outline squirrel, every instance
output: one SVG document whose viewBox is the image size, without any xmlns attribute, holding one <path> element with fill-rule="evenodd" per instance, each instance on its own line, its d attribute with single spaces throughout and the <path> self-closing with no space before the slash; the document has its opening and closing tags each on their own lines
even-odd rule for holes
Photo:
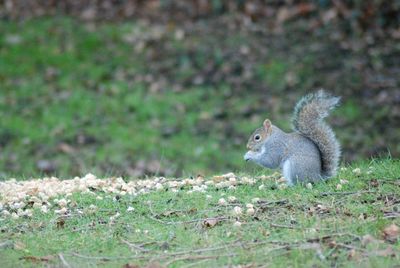
<svg viewBox="0 0 400 268">
<path fill-rule="evenodd" d="M 329 113 L 332 109 L 339 105 L 340 97 L 336 97 L 329 94 L 322 90 L 304 96 L 296 105 L 292 119 L 294 133 L 286 133 L 271 123 L 270 119 L 265 119 L 263 126 L 255 130 L 248 140 L 247 147 L 249 150 L 244 156 L 244 160 L 251 161 L 268 168 L 274 169 L 279 167 L 288 185 L 293 185 L 297 183 L 317 182 L 336 175 L 341 152 L 339 143 L 331 127 L 322 120 L 329 115 Z"/>
</svg>

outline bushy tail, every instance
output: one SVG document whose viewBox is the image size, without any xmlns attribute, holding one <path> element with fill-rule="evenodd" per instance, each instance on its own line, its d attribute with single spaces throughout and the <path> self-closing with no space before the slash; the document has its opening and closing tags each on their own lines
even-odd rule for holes
<svg viewBox="0 0 400 268">
<path fill-rule="evenodd" d="M 335 97 L 328 94 L 324 90 L 320 90 L 315 93 L 308 94 L 299 101 L 296 106 L 294 111 L 293 122 L 294 130 L 299 132 L 313 141 L 318 147 L 321 153 L 322 161 L 322 176 L 326 178 L 328 177 L 335 176 L 340 156 L 340 145 L 333 131 L 329 125 L 325 123 L 323 119 L 329 115 L 329 112 L 339 104 L 340 97 Z"/>
</svg>

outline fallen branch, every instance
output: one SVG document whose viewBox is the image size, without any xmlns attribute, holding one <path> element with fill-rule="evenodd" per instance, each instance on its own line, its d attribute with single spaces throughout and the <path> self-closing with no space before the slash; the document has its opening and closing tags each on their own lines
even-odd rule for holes
<svg viewBox="0 0 400 268">
<path fill-rule="evenodd" d="M 376 191 L 358 191 L 356 192 L 324 192 L 319 194 L 319 196 L 323 196 L 340 195 L 348 195 L 359 194 L 372 193 L 376 193 Z"/>
<path fill-rule="evenodd" d="M 149 252 L 150 250 L 142 248 L 142 247 L 129 242 L 130 241 L 127 241 L 123 239 L 121 239 L 122 242 L 128 245 L 131 250 L 133 249 L 131 248 L 133 248 L 140 251 L 141 252 Z"/>
</svg>

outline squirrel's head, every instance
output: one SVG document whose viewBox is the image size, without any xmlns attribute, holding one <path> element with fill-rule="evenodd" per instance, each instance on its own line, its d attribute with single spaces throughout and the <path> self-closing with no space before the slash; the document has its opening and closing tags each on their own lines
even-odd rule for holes
<svg viewBox="0 0 400 268">
<path fill-rule="evenodd" d="M 262 155 L 263 154 L 262 150 L 262 146 L 266 140 L 271 135 L 272 131 L 272 125 L 270 120 L 266 119 L 263 123 L 263 126 L 255 130 L 253 133 L 250 137 L 247 144 L 247 148 L 249 151 L 245 154 L 244 159 L 247 161 L 253 161 L 257 162 Z"/>
</svg>

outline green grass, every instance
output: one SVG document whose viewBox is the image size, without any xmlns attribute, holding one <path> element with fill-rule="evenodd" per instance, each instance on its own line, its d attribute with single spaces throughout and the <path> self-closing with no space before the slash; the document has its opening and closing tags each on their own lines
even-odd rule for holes
<svg viewBox="0 0 400 268">
<path fill-rule="evenodd" d="M 120 267 L 125 264 L 145 265 L 154 260 L 170 267 L 184 267 L 192 264 L 196 267 L 219 267 L 227 265 L 265 265 L 269 267 L 394 267 L 400 263 L 400 242 L 385 241 L 382 235 L 383 229 L 393 223 L 399 226 L 399 186 L 400 162 L 396 160 L 373 160 L 348 167 L 332 179 L 315 185 L 310 189 L 299 185 L 291 188 L 278 189 L 272 180 L 258 182 L 254 185 L 242 185 L 233 190 L 209 188 L 206 193 L 188 193 L 189 187 L 176 193 L 165 190 L 135 197 L 126 195 L 116 200 L 114 195 L 96 192 L 105 199 L 97 200 L 95 196 L 87 194 L 75 194 L 70 197 L 72 204 L 70 217 L 58 217 L 52 208 L 47 215 L 35 210 L 33 218 L 2 219 L 0 227 L 0 243 L 10 240 L 10 246 L 0 248 L 0 267 L 62 266 L 60 253 L 71 267 Z M 237 198 L 236 204 L 244 209 L 256 197 L 265 201 L 264 205 L 254 203 L 257 213 L 253 216 L 236 216 L 232 214 L 233 205 L 225 206 L 218 205 L 218 198 L 232 196 Z M 211 217 L 227 217 L 214 226 L 205 228 L 202 220 Z M 380 241 L 365 245 L 365 235 L 370 235 Z M 86 211 L 92 203 L 98 207 L 98 212 L 91 214 Z M 350 181 L 338 191 L 337 186 L 344 179 Z M 243 223 L 241 227 L 232 226 L 236 219 Z M 119 212 L 120 216 L 114 222 L 109 218 Z M 353 172 L 353 168 L 361 168 L 360 176 Z M 40 257 L 50 258 L 48 261 L 38 261 Z M 127 212 L 129 206 L 135 207 L 135 211 Z M 388 247 L 393 249 L 394 254 L 388 254 Z M 261 183 L 265 185 L 264 189 L 258 189 Z"/>
<path fill-rule="evenodd" d="M 243 120 L 214 120 L 222 112 L 229 118 L 233 118 L 244 108 L 254 102 L 252 95 L 244 100 L 224 97 L 231 91 L 222 84 L 211 88 L 206 86 L 185 88 L 176 92 L 169 87 L 151 92 L 151 83 L 158 83 L 153 77 L 145 83 L 147 60 L 143 56 L 147 51 L 136 53 L 131 44 L 124 41 L 125 36 L 137 28 L 144 32 L 149 31 L 134 23 L 100 24 L 93 30 L 68 18 L 32 20 L 24 23 L 0 22 L 0 81 L 1 85 L 0 100 L 0 140 L 1 148 L 0 169 L 2 178 L 40 176 L 46 171 L 37 167 L 37 160 L 49 160 L 53 162 L 53 169 L 47 172 L 66 177 L 91 172 L 103 174 L 133 175 L 128 171 L 136 168 L 136 163 L 142 160 L 159 162 L 159 171 L 146 167 L 139 175 L 156 173 L 170 175 L 207 173 L 221 167 L 227 170 L 243 166 L 242 156 L 245 145 L 225 141 L 226 133 L 231 133 L 229 137 L 246 140 L 256 124 L 243 124 Z M 71 146 L 75 153 L 59 150 L 63 143 Z M 181 74 L 177 71 L 177 79 L 186 72 L 193 72 L 193 69 L 184 67 Z M 229 150 L 229 159 L 221 155 L 221 150 Z M 226 101 L 230 107 L 226 110 L 222 103 Z M 8 41 L 16 38 L 16 42 Z"/>
</svg>

